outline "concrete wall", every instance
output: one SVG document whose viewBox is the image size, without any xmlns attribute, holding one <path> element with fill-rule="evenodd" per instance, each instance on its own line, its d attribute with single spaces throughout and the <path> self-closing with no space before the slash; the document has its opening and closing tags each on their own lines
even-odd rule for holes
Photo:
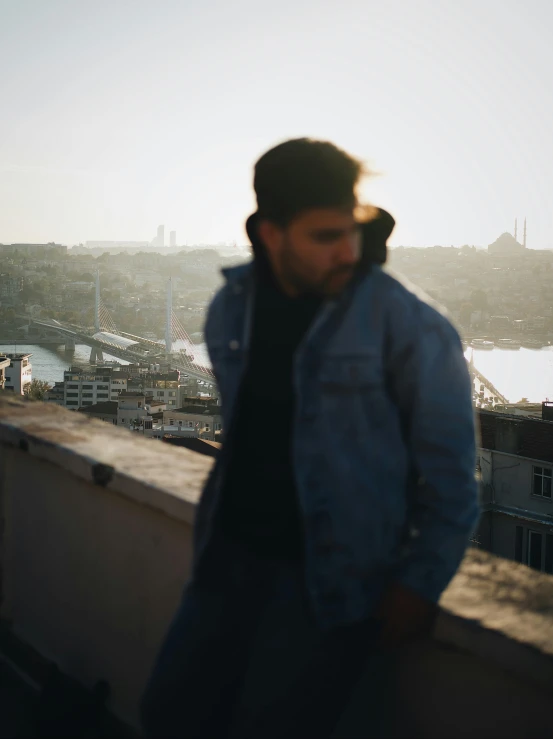
<svg viewBox="0 0 553 739">
<path fill-rule="evenodd" d="M 39 430 L 36 422 L 30 424 L 27 444 L 0 445 L 0 503 L 4 525 L 0 554 L 2 600 L 0 618 L 10 623 L 16 635 L 90 688 L 98 679 L 108 679 L 113 691 L 112 705 L 119 717 L 136 726 L 138 700 L 165 630 L 178 604 L 190 566 L 193 508 L 185 498 L 187 487 L 173 480 L 173 493 L 163 492 L 168 503 L 159 505 L 160 490 L 139 472 L 149 464 L 157 477 L 167 468 L 167 479 L 174 474 L 191 476 L 197 489 L 210 466 L 210 460 L 183 449 L 171 449 L 160 443 L 153 452 L 151 443 L 97 421 L 90 421 L 50 405 L 44 409 L 62 412 L 66 431 L 46 427 L 57 415 L 47 414 Z M 100 445 L 100 459 L 64 456 L 57 447 L 38 441 L 33 432 L 37 431 L 64 444 L 86 444 L 84 432 L 95 434 Z M 121 475 L 114 474 L 113 458 L 118 456 L 143 479 L 133 479 L 121 469 Z M 22 412 L 34 412 L 38 404 L 28 405 Z"/>
<path fill-rule="evenodd" d="M 190 567 L 191 535 L 195 506 L 212 460 L 169 445 L 155 445 L 123 430 L 73 414 L 55 406 L 0 400 L 0 523 L 4 528 L 0 544 L 0 617 L 18 637 L 90 688 L 100 678 L 111 683 L 113 712 L 131 724 L 138 726 L 138 702 L 158 647 L 178 603 Z M 553 735 L 553 578 L 473 549 L 444 596 L 433 638 L 400 655 L 396 677 L 390 671 L 392 657 L 370 664 L 343 720 L 347 737 L 370 737 L 380 715 L 396 717 L 396 736 L 453 737 L 540 737 Z M 391 686 L 392 705 L 381 697 L 385 686 Z"/>
<path fill-rule="evenodd" d="M 533 466 L 552 467 L 549 463 L 494 451 L 487 451 L 481 450 L 480 455 L 483 482 L 493 485 L 494 491 L 494 503 L 507 506 L 530 509 L 536 514 L 553 515 L 553 501 L 532 495 L 533 485 Z"/>
</svg>

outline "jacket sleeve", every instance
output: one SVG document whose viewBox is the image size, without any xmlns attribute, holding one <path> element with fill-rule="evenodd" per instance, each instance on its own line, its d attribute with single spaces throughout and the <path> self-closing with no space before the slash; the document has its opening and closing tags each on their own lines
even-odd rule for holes
<svg viewBox="0 0 553 739">
<path fill-rule="evenodd" d="M 416 481 L 410 491 L 408 539 L 400 565 L 399 581 L 436 603 L 458 568 L 479 517 L 478 490 L 475 476 L 476 448 L 474 415 L 470 377 L 459 336 L 447 319 L 427 304 L 419 304 L 402 322 L 396 314 L 396 326 L 389 327 L 393 334 L 391 344 L 393 349 L 389 369 L 393 389 L 404 423 L 405 437 Z"/>
</svg>

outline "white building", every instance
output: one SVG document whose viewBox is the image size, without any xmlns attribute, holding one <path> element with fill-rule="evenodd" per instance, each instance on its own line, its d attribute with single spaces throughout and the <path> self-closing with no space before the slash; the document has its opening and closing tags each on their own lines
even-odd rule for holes
<svg viewBox="0 0 553 739">
<path fill-rule="evenodd" d="M 6 381 L 5 375 L 6 369 L 10 367 L 11 361 L 8 357 L 0 355 L 0 390 L 5 390 L 5 379 Z"/>
<path fill-rule="evenodd" d="M 166 404 L 161 401 L 156 400 L 146 396 L 142 392 L 124 391 L 118 396 L 117 425 L 133 430 L 142 431 L 146 428 L 151 429 L 153 420 L 152 415 L 156 413 L 161 413 L 166 410 Z"/>
<path fill-rule="evenodd" d="M 7 354 L 5 355 L 10 361 L 10 365 L 5 371 L 5 389 L 11 391 L 18 395 L 23 395 L 25 390 L 26 385 L 30 384 L 32 380 L 32 366 L 29 360 L 32 354 Z"/>
<path fill-rule="evenodd" d="M 127 388 L 127 377 L 118 372 L 114 373 L 111 367 L 99 367 L 94 371 L 86 371 L 78 367 L 73 367 L 64 372 L 64 407 L 75 410 L 82 407 L 94 405 L 98 403 L 117 399 L 120 393 Z"/>
<path fill-rule="evenodd" d="M 180 429 L 187 429 L 194 431 L 194 435 L 205 440 L 216 441 L 221 438 L 222 426 L 221 408 L 213 403 L 207 403 L 204 405 L 197 405 L 191 404 L 175 410 L 166 410 L 163 414 L 163 422 L 166 427 L 176 427 Z M 166 433 L 174 433 L 167 430 Z"/>
</svg>

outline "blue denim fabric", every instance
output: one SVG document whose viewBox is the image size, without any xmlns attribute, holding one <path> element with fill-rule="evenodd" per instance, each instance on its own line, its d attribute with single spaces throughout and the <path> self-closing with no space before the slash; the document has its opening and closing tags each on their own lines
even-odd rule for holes
<svg viewBox="0 0 553 739">
<path fill-rule="evenodd" d="M 445 315 L 424 296 L 380 267 L 373 267 L 369 274 L 354 282 L 338 299 L 326 302 L 296 353 L 294 377 L 296 406 L 293 434 L 293 460 L 305 535 L 305 578 L 312 608 L 320 625 L 326 628 L 368 617 L 391 576 L 430 600 L 437 601 L 458 567 L 478 518 L 477 487 L 475 479 L 475 432 L 470 379 L 459 336 Z M 225 432 L 230 436 L 239 386 L 246 366 L 255 282 L 250 264 L 226 271 L 226 284 L 212 301 L 205 329 L 207 346 L 221 394 Z M 197 511 L 195 535 L 195 564 L 199 565 L 211 542 L 228 447 L 224 447 L 205 489 Z M 278 423 L 278 418 L 267 418 L 264 423 Z"/>
</svg>

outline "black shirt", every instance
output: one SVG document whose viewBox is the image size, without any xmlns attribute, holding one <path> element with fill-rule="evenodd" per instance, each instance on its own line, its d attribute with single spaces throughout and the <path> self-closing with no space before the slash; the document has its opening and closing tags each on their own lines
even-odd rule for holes
<svg viewBox="0 0 553 739">
<path fill-rule="evenodd" d="M 257 264 L 256 277 L 257 281 L 248 364 L 238 398 L 235 421 L 228 440 L 230 457 L 222 489 L 222 526 L 225 536 L 237 538 L 261 556 L 301 557 L 303 552 L 303 534 L 292 461 L 292 432 L 295 403 L 293 381 L 293 362 L 295 351 L 312 322 L 321 302 L 320 298 L 305 296 L 290 298 L 278 286 L 269 266 Z"/>
</svg>

